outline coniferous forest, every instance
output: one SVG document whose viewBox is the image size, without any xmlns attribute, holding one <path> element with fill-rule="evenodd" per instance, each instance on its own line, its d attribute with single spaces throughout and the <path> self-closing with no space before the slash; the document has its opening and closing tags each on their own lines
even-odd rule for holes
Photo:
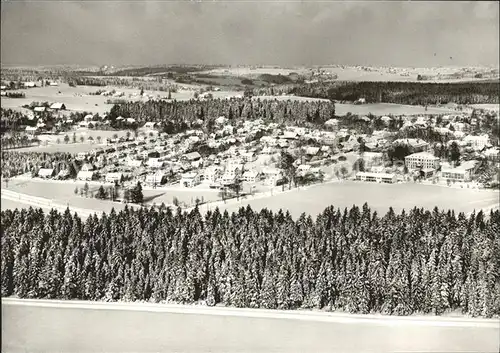
<svg viewBox="0 0 500 353">
<path fill-rule="evenodd" d="M 50 298 L 96 300 L 116 300 L 190 303 L 204 301 L 210 305 L 221 304 L 238 307 L 291 309 L 312 308 L 359 313 L 381 313 L 399 315 L 418 313 L 443 314 L 451 311 L 473 316 L 498 317 L 500 313 L 500 211 L 495 211 L 485 215 L 482 211 L 468 216 L 451 211 L 414 209 L 396 214 L 391 208 L 386 215 L 378 215 L 365 204 L 362 208 L 354 206 L 350 209 L 327 208 L 314 220 L 305 214 L 295 220 L 287 213 L 264 210 L 257 212 L 248 207 L 231 214 L 217 210 L 201 215 L 197 208 L 188 213 L 165 208 L 115 211 L 83 220 L 68 210 L 64 214 L 53 210 L 46 214 L 40 209 L 7 210 L 1 212 L 1 257 L 2 295 L 26 298 Z"/>
</svg>

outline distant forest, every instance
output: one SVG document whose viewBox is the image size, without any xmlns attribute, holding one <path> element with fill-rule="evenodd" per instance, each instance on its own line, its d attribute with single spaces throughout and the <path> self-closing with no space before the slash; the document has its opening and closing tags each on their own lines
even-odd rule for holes
<svg viewBox="0 0 500 353">
<path fill-rule="evenodd" d="M 432 313 L 439 315 L 451 311 L 473 316 L 499 317 L 500 310 L 500 212 L 495 211 L 486 216 L 482 211 L 468 216 L 451 211 L 414 209 L 396 214 L 391 208 L 386 215 L 379 215 L 366 205 L 343 210 L 328 207 L 314 220 L 304 214 L 295 220 L 287 213 L 264 210 L 257 212 L 248 207 L 231 214 L 217 210 L 201 215 L 197 208 L 188 213 L 179 210 L 128 209 L 82 220 L 68 210 L 63 214 L 53 210 L 46 214 L 40 209 L 7 210 L 1 212 L 1 296 L 117 301 L 115 300 L 190 303 L 204 301 L 209 305 L 221 304 L 238 307 L 281 309 L 313 308 L 358 313 L 379 313 L 401 315 Z"/>
<path fill-rule="evenodd" d="M 289 92 L 299 96 L 332 99 L 338 101 L 355 101 L 360 98 L 365 98 L 367 103 L 392 103 L 414 105 L 432 105 L 452 103 L 461 104 L 498 104 L 500 95 L 500 81 L 482 82 L 444 83 L 402 82 L 352 82 L 318 83 L 294 86 Z"/>
</svg>

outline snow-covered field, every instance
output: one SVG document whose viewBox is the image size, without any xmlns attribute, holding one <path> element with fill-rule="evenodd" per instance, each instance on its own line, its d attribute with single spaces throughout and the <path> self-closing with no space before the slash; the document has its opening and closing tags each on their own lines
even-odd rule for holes
<svg viewBox="0 0 500 353">
<path fill-rule="evenodd" d="M 326 183 L 303 188 L 282 193 L 276 193 L 272 196 L 261 198 L 242 200 L 238 203 L 234 202 L 219 205 L 220 210 L 237 211 L 240 207 L 249 205 L 255 210 L 266 208 L 276 211 L 281 209 L 290 211 L 293 217 L 298 217 L 304 212 L 314 217 L 330 205 L 340 209 L 349 208 L 356 204 L 360 208 L 366 201 L 371 209 L 382 215 L 388 211 L 391 205 L 396 213 L 404 209 L 408 210 L 414 207 L 421 207 L 431 210 L 436 206 L 442 209 L 452 209 L 456 212 L 469 212 L 497 205 L 499 198 L 499 191 L 468 189 L 459 189 L 442 186 L 415 184 L 411 183 L 399 184 L 380 184 L 365 182 L 344 181 L 335 183 Z"/>
<path fill-rule="evenodd" d="M 335 106 L 335 113 L 338 117 L 349 113 L 357 115 L 367 115 L 370 113 L 376 116 L 389 115 L 389 114 L 396 115 L 420 115 L 443 114 L 455 112 L 452 110 L 447 108 L 429 107 L 425 111 L 425 107 L 421 106 L 406 105 L 400 104 L 384 103 L 362 104 L 358 105 L 352 104 L 345 104 L 337 103 Z"/>
<path fill-rule="evenodd" d="M 146 98 L 134 97 L 128 95 L 139 94 L 141 90 L 128 88 L 109 86 L 104 87 L 84 86 L 71 87 L 67 84 L 61 84 L 58 86 L 53 86 L 39 87 L 23 90 L 26 96 L 25 98 L 1 98 L 1 108 L 19 109 L 24 105 L 29 105 L 32 101 L 41 102 L 47 102 L 51 103 L 56 102 L 64 103 L 69 111 L 83 111 L 103 114 L 109 111 L 113 105 L 105 103 L 110 97 L 88 94 L 101 90 L 106 90 L 110 91 L 114 89 L 118 92 L 123 92 L 126 96 L 121 98 L 133 101 L 147 100 Z M 181 100 L 188 100 L 194 97 L 194 90 L 179 90 L 181 91 L 171 93 L 172 99 Z M 214 98 L 223 98 L 237 96 L 241 96 L 242 92 L 232 91 L 220 91 L 216 92 L 212 92 Z M 154 96 L 167 97 L 169 93 L 158 91 L 147 91 L 146 89 L 145 94 Z"/>
<path fill-rule="evenodd" d="M 499 347 L 498 321 L 490 320 L 454 319 L 411 317 L 406 318 L 365 316 L 314 312 L 286 312 L 255 309 L 213 308 L 174 305 L 130 303 L 99 303 L 63 301 L 4 299 L 2 301 L 2 351 L 15 352 L 149 352 L 344 352 L 431 352 L 497 352 Z"/>
</svg>

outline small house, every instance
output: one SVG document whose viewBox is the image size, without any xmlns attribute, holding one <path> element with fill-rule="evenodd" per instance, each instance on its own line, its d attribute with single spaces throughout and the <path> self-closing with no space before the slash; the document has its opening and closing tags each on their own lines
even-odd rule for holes
<svg viewBox="0 0 500 353">
<path fill-rule="evenodd" d="M 162 185 L 166 183 L 167 181 L 167 177 L 165 173 L 161 171 L 159 171 L 153 174 L 148 174 L 146 177 L 146 181 L 145 179 L 146 184 L 154 186 L 157 185 Z"/>
<path fill-rule="evenodd" d="M 266 167 L 261 170 L 262 174 L 265 178 L 265 184 L 270 185 L 274 186 L 283 178 L 282 171 L 276 168 Z"/>
<path fill-rule="evenodd" d="M 255 170 L 248 170 L 243 173 L 242 178 L 245 182 L 254 183 L 258 181 L 258 177 L 260 176 L 260 173 Z"/>
<path fill-rule="evenodd" d="M 200 184 L 200 177 L 198 173 L 194 172 L 191 172 L 187 173 L 183 173 L 180 182 L 180 186 L 190 188 Z"/>
<path fill-rule="evenodd" d="M 91 170 L 83 170 L 83 167 L 82 169 L 79 173 L 78 171 L 77 178 L 78 180 L 89 181 L 94 180 L 96 175 L 95 171 Z"/>
<path fill-rule="evenodd" d="M 221 178 L 223 174 L 223 168 L 219 166 L 210 166 L 205 169 L 203 176 L 203 181 L 209 183 L 214 183 L 218 182 Z"/>
<path fill-rule="evenodd" d="M 112 173 L 107 173 L 105 177 L 105 181 L 109 183 L 120 182 L 123 178 L 123 174 L 118 172 L 114 172 Z"/>
</svg>

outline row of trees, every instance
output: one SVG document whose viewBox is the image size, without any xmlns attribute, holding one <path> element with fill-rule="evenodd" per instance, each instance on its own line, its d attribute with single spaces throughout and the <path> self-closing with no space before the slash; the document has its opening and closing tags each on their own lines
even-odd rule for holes
<svg viewBox="0 0 500 353">
<path fill-rule="evenodd" d="M 32 138 L 25 134 L 15 132 L 11 135 L 2 135 L 1 140 L 1 148 L 4 149 L 24 147 L 32 146 L 32 145 L 40 143 L 40 140 L 36 138 Z"/>
<path fill-rule="evenodd" d="M 374 103 L 378 102 L 417 105 L 431 105 L 452 103 L 461 104 L 466 104 L 499 103 L 499 94 L 500 84 L 498 81 L 482 82 L 438 83 L 405 82 L 333 82 L 297 85 L 289 92 L 300 96 L 326 98 L 341 101 L 354 101 L 360 98 L 365 98 L 367 103 Z"/>
<path fill-rule="evenodd" d="M 498 234 L 500 227 L 500 214 L 497 210 L 486 216 L 481 212 L 466 216 L 452 211 L 415 209 L 397 214 L 391 209 L 382 217 L 365 206 L 341 210 L 330 206 L 314 220 L 305 214 L 295 220 L 287 213 L 264 210 L 257 212 L 248 207 L 231 214 L 217 210 L 202 216 L 197 208 L 188 213 L 166 209 L 125 209 L 98 217 L 94 215 L 83 221 L 75 214 L 30 209 L 2 211 L 1 286 L 3 296 L 13 295 L 23 298 L 47 298 L 101 300 L 117 300 L 191 303 L 204 301 L 211 305 L 219 303 L 239 307 L 295 309 L 300 308 L 324 308 L 355 313 L 381 313 L 403 315 L 457 311 L 473 316 L 496 317 L 500 316 L 500 245 Z"/>
</svg>

